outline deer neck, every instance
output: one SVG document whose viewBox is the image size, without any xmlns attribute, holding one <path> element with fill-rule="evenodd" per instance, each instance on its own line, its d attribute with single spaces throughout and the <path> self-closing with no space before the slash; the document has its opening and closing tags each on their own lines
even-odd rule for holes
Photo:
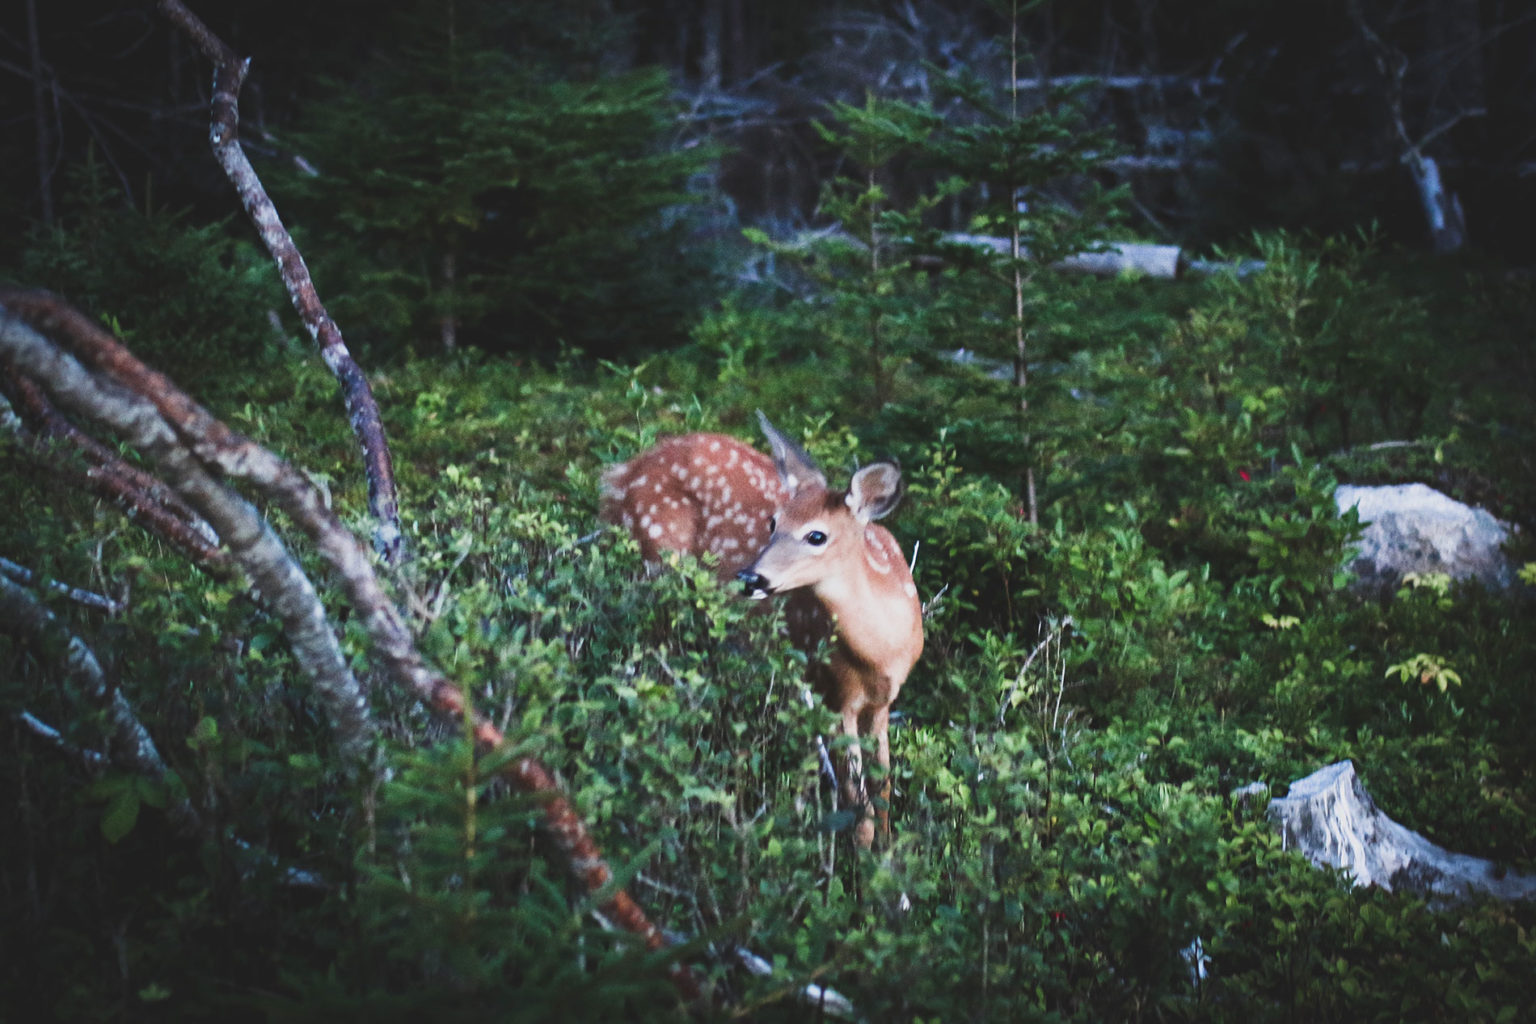
<svg viewBox="0 0 1536 1024">
<path fill-rule="evenodd" d="M 838 645 L 844 656 L 855 663 L 902 676 L 916 657 L 912 639 L 919 635 L 920 606 L 897 544 L 880 526 L 866 526 L 862 571 L 843 574 L 813 586 L 814 595 L 833 618 Z"/>
</svg>

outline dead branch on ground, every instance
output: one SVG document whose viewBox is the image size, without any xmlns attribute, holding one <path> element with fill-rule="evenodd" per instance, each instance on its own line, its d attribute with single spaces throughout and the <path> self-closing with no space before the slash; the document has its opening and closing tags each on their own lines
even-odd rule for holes
<svg viewBox="0 0 1536 1024">
<path fill-rule="evenodd" d="M 376 577 L 367 551 L 333 513 L 310 479 L 258 444 L 238 434 L 196 404 L 163 375 L 144 365 L 98 324 L 45 293 L 0 290 L 0 358 L 11 360 L 18 371 L 38 381 L 56 402 L 79 417 L 96 421 L 120 434 L 149 459 L 171 491 L 212 525 L 265 603 L 281 620 L 296 658 L 316 687 L 348 760 L 361 761 L 371 748 L 373 732 L 365 695 L 351 673 L 313 587 L 264 518 L 220 480 L 240 480 L 283 510 L 326 560 L 362 622 L 376 655 L 392 680 L 450 719 L 470 722 L 478 750 L 488 753 L 503 747 L 506 736 L 486 716 L 466 707 L 463 689 L 424 662 L 399 613 Z M 606 916 L 656 952 L 668 946 L 667 938 L 615 879 L 594 840 L 547 768 L 531 756 L 518 756 L 498 769 L 519 789 L 542 802 L 545 827 L 575 878 Z M 691 1003 L 699 998 L 698 984 L 687 966 L 674 962 L 669 969 L 675 988 Z"/>
<path fill-rule="evenodd" d="M 234 571 L 228 555 L 218 547 L 218 538 L 211 526 L 157 479 L 127 462 L 114 450 L 83 431 L 60 413 L 37 383 L 8 365 L 0 365 L 0 405 L 7 401 L 17 415 L 0 420 L 32 456 L 94 494 L 114 503 L 129 517 L 206 570 L 224 577 Z"/>
<path fill-rule="evenodd" d="M 62 652 L 61 658 L 67 687 L 104 716 L 108 729 L 108 758 L 154 781 L 164 781 L 169 772 L 155 742 L 137 717 L 123 692 L 109 685 L 93 652 L 23 587 L 0 575 L 0 629 Z M 200 816 L 186 799 L 167 805 L 167 815 L 178 830 L 189 835 L 200 829 Z"/>
</svg>

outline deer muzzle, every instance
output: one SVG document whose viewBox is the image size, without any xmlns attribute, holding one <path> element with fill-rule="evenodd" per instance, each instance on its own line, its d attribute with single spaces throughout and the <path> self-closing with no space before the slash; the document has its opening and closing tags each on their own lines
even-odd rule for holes
<svg viewBox="0 0 1536 1024">
<path fill-rule="evenodd" d="M 757 601 L 764 599 L 773 591 L 768 579 L 751 568 L 747 568 L 736 573 L 736 577 L 743 585 L 743 595 Z"/>
</svg>

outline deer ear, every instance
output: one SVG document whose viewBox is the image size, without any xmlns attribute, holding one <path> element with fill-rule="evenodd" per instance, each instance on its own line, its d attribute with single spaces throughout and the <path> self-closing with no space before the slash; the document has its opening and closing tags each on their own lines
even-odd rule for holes
<svg viewBox="0 0 1536 1024">
<path fill-rule="evenodd" d="M 860 522 L 867 522 L 884 517 L 894 510 L 903 496 L 905 486 L 898 463 L 892 461 L 874 462 L 853 475 L 846 501 L 849 508 Z"/>
<path fill-rule="evenodd" d="M 777 471 L 786 490 L 791 496 L 807 485 L 826 487 L 826 479 L 814 462 L 803 450 L 774 427 L 760 409 L 757 414 L 761 428 L 769 442 Z"/>
</svg>

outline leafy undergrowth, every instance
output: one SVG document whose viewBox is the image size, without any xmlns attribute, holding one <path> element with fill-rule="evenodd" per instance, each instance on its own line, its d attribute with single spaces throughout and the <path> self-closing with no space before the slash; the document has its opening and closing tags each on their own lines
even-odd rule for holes
<svg viewBox="0 0 1536 1024">
<path fill-rule="evenodd" d="M 1028 522 L 1003 449 L 1006 396 L 951 366 L 892 365 L 888 405 L 849 416 L 840 401 L 855 365 L 805 346 L 806 310 L 745 295 L 698 329 L 696 344 L 638 366 L 538 365 L 471 357 L 400 362 L 374 374 L 400 472 L 413 560 L 390 580 L 431 659 L 558 774 L 631 892 L 669 929 L 721 999 L 717 1016 L 804 1020 L 796 992 L 809 982 L 835 987 L 869 1020 L 1516 1020 L 1535 993 L 1536 908 L 1482 903 L 1444 912 L 1409 896 L 1357 890 L 1281 849 L 1258 800 L 1232 794 L 1255 780 L 1277 791 L 1321 765 L 1349 756 L 1385 812 L 1447 847 L 1536 871 L 1535 631 L 1530 596 L 1427 582 L 1366 598 L 1343 589 L 1343 552 L 1357 525 L 1333 513 L 1334 483 L 1426 480 L 1531 523 L 1529 357 L 1515 351 L 1532 299 L 1473 270 L 1419 301 L 1346 246 L 1316 250 L 1268 239 L 1266 276 L 1186 287 L 1176 311 L 1145 282 L 1066 282 L 1037 405 L 1054 426 L 1033 439 L 1045 489 L 1039 525 Z M 326 730 L 274 624 L 235 588 L 203 577 L 9 448 L 0 463 L 15 500 L 0 513 L 0 545 L 56 577 L 129 597 L 129 613 L 111 620 L 56 602 L 151 728 L 177 775 L 171 794 L 111 771 L 95 775 L 11 725 L 0 826 L 6 948 L 0 982 L 12 1005 L 61 1019 L 647 1019 L 678 1012 L 663 971 L 599 922 L 547 856 L 530 803 L 506 791 L 454 723 L 433 722 L 409 696 L 375 688 L 388 775 L 361 791 L 333 769 Z M 834 477 L 887 451 L 900 455 L 911 489 L 891 526 L 910 551 L 929 611 L 926 653 L 903 692 L 894 728 L 893 843 L 872 855 L 854 852 L 817 767 L 816 737 L 831 734 L 831 715 L 804 702 L 804 657 L 696 564 L 648 575 L 628 539 L 594 531 L 598 473 L 665 433 L 717 428 L 748 437 L 757 406 L 806 443 Z M 256 373 L 227 374 L 205 397 L 229 422 L 305 467 L 359 530 L 366 526 L 351 439 L 323 370 L 274 357 Z M 0 704 L 59 724 L 73 743 L 100 745 L 46 654 L 0 637 Z M 158 808 L 185 792 L 218 823 L 216 838 L 176 838 Z M 756 979 L 715 954 L 736 943 L 772 960 L 774 976 Z M 1497 323 L 1466 331 L 1490 291 L 1507 312 Z M 325 888 L 293 887 L 283 866 L 314 872 Z M 1509 370 L 1497 391 L 1486 370 L 1500 356 Z M 1446 335 L 1477 351 L 1444 352 Z"/>
</svg>

